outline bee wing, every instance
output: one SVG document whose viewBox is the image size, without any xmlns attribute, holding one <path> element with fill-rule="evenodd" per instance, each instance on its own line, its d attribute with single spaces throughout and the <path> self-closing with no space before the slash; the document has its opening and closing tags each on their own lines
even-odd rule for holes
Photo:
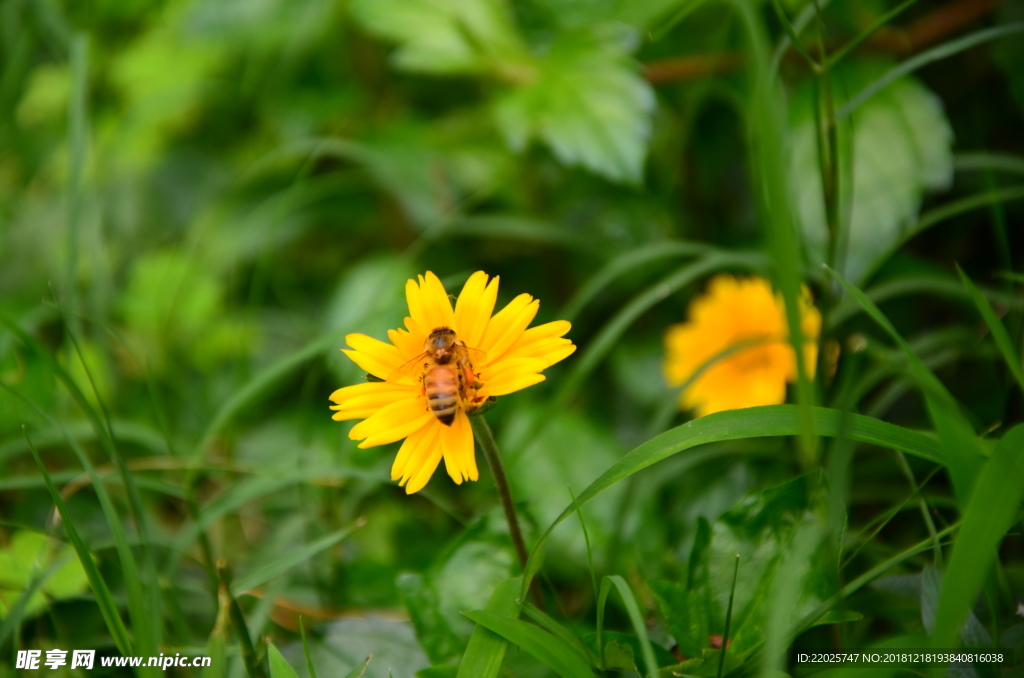
<svg viewBox="0 0 1024 678">
<path fill-rule="evenodd" d="M 487 363 L 487 355 L 484 351 L 466 346 L 459 346 L 459 350 L 464 352 L 465 355 L 469 360 L 472 365 L 478 368 L 482 365 Z"/>
<path fill-rule="evenodd" d="M 387 376 L 385 382 L 394 382 L 406 377 L 415 375 L 418 371 L 422 371 L 424 363 L 428 360 L 428 354 L 425 352 L 410 360 Z"/>
</svg>

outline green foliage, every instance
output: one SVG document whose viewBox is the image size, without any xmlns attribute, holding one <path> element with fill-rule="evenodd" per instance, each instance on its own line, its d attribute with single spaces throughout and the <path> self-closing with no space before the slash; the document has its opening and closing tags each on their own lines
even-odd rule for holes
<svg viewBox="0 0 1024 678">
<path fill-rule="evenodd" d="M 368 30 L 399 43 L 400 47 L 393 54 L 392 61 L 399 68 L 438 74 L 481 73 L 498 70 L 525 56 L 525 50 L 514 26 L 510 8 L 500 0 L 473 0 L 455 5 L 431 0 L 388 0 L 381 2 L 358 0 L 350 7 L 353 14 Z"/>
<path fill-rule="evenodd" d="M 927 193 L 947 189 L 952 181 L 952 155 L 953 133 L 938 98 L 912 77 L 906 77 L 892 84 L 859 108 L 843 129 L 853 164 L 842 170 L 840 191 L 849 201 L 842 213 L 848 214 L 838 255 L 845 277 L 863 282 L 912 231 L 923 199 Z M 809 82 L 797 95 L 791 116 L 794 131 L 792 173 L 802 225 L 812 261 L 827 262 L 829 237 L 824 202 L 822 198 L 814 88 Z M 859 64 L 855 67 L 841 69 L 833 74 L 837 97 L 842 92 L 856 92 L 884 71 L 884 64 Z"/>
<path fill-rule="evenodd" d="M 568 165 L 581 165 L 609 179 L 637 183 L 641 180 L 654 101 L 650 86 L 641 79 L 621 46 L 619 36 L 568 35 L 552 44 L 526 83 L 499 97 L 495 104 L 496 121 L 512 150 L 522 151 L 532 138 L 539 138 L 549 146 L 560 161 Z"/>
<path fill-rule="evenodd" d="M 268 646 L 268 654 L 271 674 L 271 678 L 298 678 L 296 673 L 287 662 L 276 647 L 273 645 Z"/>
<path fill-rule="evenodd" d="M 1021 649 L 1024 558 L 1021 539 L 1024 304 L 1021 299 L 1024 81 L 1019 67 L 1024 16 L 1016 3 L 981 3 L 962 16 L 943 0 L 751 4 L 705 0 L 288 0 L 50 1 L 0 0 L 0 676 L 10 675 L 18 649 L 97 648 L 100 655 L 207 654 L 203 677 L 501 678 L 806 675 L 793 654 L 826 648 L 971 645 Z M 577 353 L 545 371 L 546 382 L 496 399 L 489 409 L 530 560 L 522 567 L 482 456 L 479 482 L 452 483 L 440 470 L 423 491 L 408 497 L 389 477 L 399 442 L 361 450 L 327 408 L 329 393 L 366 377 L 339 349 L 350 332 L 385 340 L 408 313 L 404 282 L 431 270 L 453 295 L 474 270 L 501 276 L 497 308 L 524 292 L 542 302 L 534 325 L 566 318 Z M 817 363 L 796 365 L 783 403 L 692 418 L 664 379 L 666 329 L 702 311 L 691 303 L 716 274 L 769 277 L 785 305 L 790 344 L 817 342 Z M 796 302 L 806 286 L 823 320 L 820 336 L 805 337 Z M 748 347 L 741 343 L 715 358 L 736 368 Z M 723 385 L 749 387 L 739 367 Z"/>
<path fill-rule="evenodd" d="M 796 571 L 782 569 L 797 534 L 823 520 L 825 489 L 818 475 L 807 475 L 747 498 L 711 525 L 701 521 L 690 557 L 687 581 L 683 583 L 663 581 L 651 584 L 659 606 L 682 653 L 691 658 L 701 657 L 710 648 L 710 636 L 723 634 L 731 581 L 730 563 L 739 555 L 740 563 L 733 612 L 730 650 L 739 656 L 747 655 L 760 644 L 764 636 L 769 604 L 768 592 L 777 577 L 788 577 L 800 583 L 793 613 L 801 618 L 838 591 L 838 568 L 837 549 L 825 533 L 820 532 L 810 558 L 800 563 Z"/>
<path fill-rule="evenodd" d="M 19 531 L 12 535 L 6 548 L 0 552 L 0 618 L 6 617 L 21 597 L 27 594 L 28 598 L 21 602 L 20 616 L 24 619 L 35 617 L 46 609 L 50 600 L 57 601 L 80 594 L 87 585 L 87 576 L 70 546 L 66 545 L 56 548 L 46 536 L 35 532 Z"/>
</svg>

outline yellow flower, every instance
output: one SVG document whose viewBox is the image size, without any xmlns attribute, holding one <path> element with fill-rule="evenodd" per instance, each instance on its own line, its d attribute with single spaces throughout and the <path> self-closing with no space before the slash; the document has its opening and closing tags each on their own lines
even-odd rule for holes
<svg viewBox="0 0 1024 678">
<path fill-rule="evenodd" d="M 789 343 L 784 303 L 780 294 L 774 294 L 768 280 L 756 277 L 741 279 L 723 273 L 712 279 L 705 294 L 694 299 L 689 306 L 689 322 L 670 326 L 665 337 L 667 353 L 663 371 L 669 383 L 677 387 L 694 378 L 680 395 L 681 410 L 696 409 L 698 417 L 725 410 L 781 403 L 785 401 L 786 382 L 794 382 L 797 376 L 793 349 Z M 800 304 L 802 333 L 805 340 L 804 357 L 808 374 L 813 377 L 817 351 L 817 340 L 821 327 L 821 315 L 812 304 L 808 290 L 804 288 Z M 699 371 L 708 361 L 729 348 L 747 342 L 749 347 L 739 348 Z"/>
<path fill-rule="evenodd" d="M 391 478 L 399 481 L 409 495 L 424 488 L 443 456 L 448 474 L 457 483 L 478 478 L 472 429 L 467 415 L 490 398 L 508 394 L 545 380 L 540 371 L 570 355 L 576 347 L 564 336 L 572 327 L 568 321 L 556 321 L 527 329 L 538 311 L 539 301 L 522 293 L 492 317 L 497 296 L 499 277 L 490 278 L 483 272 L 475 272 L 466 282 L 454 308 L 440 280 L 430 271 L 405 284 L 410 316 L 404 319 L 406 329 L 388 330 L 389 344 L 362 334 L 350 334 L 345 339 L 351 350 L 342 350 L 362 369 L 382 380 L 337 389 L 331 396 L 334 420 L 364 419 L 350 430 L 350 438 L 361 441 L 359 448 L 368 448 L 405 439 L 392 466 Z M 432 359 L 425 354 L 425 342 L 440 329 L 452 330 L 465 349 L 455 348 L 468 358 L 464 365 L 457 360 L 448 363 L 441 376 L 461 379 L 454 405 L 454 416 L 435 414 L 428 405 L 426 390 Z"/>
</svg>

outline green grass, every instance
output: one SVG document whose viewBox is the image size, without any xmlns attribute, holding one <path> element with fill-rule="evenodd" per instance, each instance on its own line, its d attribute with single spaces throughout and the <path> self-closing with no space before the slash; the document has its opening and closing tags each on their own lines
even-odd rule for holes
<svg viewBox="0 0 1024 678">
<path fill-rule="evenodd" d="M 1024 312 L 1019 228 L 1022 212 L 1023 18 L 1010 3 L 934 34 L 922 30 L 949 10 L 942 0 L 867 3 L 647 0 L 625 3 L 382 0 L 367 2 L 30 3 L 0 0 L 0 678 L 13 675 L 20 650 L 96 649 L 99 656 L 210 655 L 211 667 L 167 674 L 211 678 L 495 678 L 810 675 L 794 652 L 906 645 L 1003 647 L 1024 632 L 1017 610 L 1023 595 Z M 429 269 L 455 294 L 473 270 L 501 276 L 499 307 L 521 292 L 542 300 L 536 324 L 567 318 L 577 353 L 545 371 L 546 382 L 502 398 L 487 415 L 503 457 L 530 559 L 520 567 L 491 476 L 455 486 L 440 468 L 424 491 L 409 497 L 389 479 L 397 444 L 363 450 L 347 437 L 353 423 L 331 421 L 328 394 L 365 377 L 339 350 L 353 331 L 383 338 L 407 316 L 404 281 Z M 805 345 L 797 299 L 808 289 L 823 320 L 816 365 L 794 361 L 783 403 L 700 416 L 678 410 L 681 390 L 779 338 L 745 337 L 728 343 L 680 387 L 664 381 L 665 335 L 718 273 L 768 278 L 785 304 L 789 346 Z M 730 385 L 750 387 L 739 370 Z"/>
</svg>

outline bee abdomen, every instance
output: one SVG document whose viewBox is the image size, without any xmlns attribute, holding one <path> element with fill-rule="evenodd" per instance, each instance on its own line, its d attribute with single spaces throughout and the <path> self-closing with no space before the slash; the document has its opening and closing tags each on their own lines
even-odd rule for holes
<svg viewBox="0 0 1024 678">
<path fill-rule="evenodd" d="M 446 367 L 435 367 L 426 374 L 424 380 L 424 388 L 429 408 L 436 418 L 444 424 L 449 426 L 453 423 L 458 404 L 459 381 L 455 371 Z"/>
</svg>

